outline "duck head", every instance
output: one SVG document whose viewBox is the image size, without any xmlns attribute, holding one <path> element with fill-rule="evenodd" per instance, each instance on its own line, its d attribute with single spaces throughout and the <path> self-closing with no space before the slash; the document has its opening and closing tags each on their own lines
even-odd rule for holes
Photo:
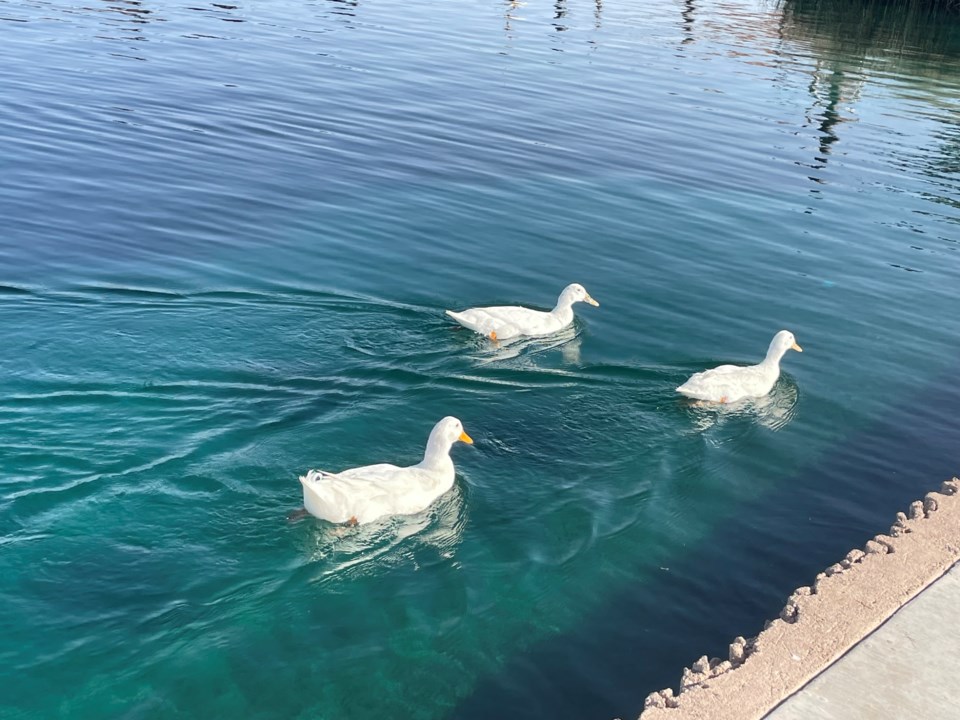
<svg viewBox="0 0 960 720">
<path fill-rule="evenodd" d="M 457 442 L 462 442 L 473 445 L 473 440 L 464 430 L 460 420 L 452 416 L 448 416 L 439 421 L 434 427 L 429 436 L 424 455 L 423 465 L 427 467 L 442 466 L 451 462 L 449 455 L 452 445 Z"/>
<path fill-rule="evenodd" d="M 786 330 L 780 330 L 774 337 L 769 347 L 767 354 L 767 359 L 774 359 L 778 362 L 788 350 L 794 350 L 798 352 L 803 352 L 802 348 L 797 344 L 795 337 L 792 333 Z"/>
<path fill-rule="evenodd" d="M 598 302 L 592 298 L 583 286 L 577 283 L 572 283 L 563 289 L 558 302 L 558 306 L 563 305 L 571 305 L 577 302 L 586 302 L 594 306 L 599 306 Z"/>
<path fill-rule="evenodd" d="M 460 420 L 456 417 L 448 416 L 438 422 L 431 432 L 428 442 L 428 446 L 433 445 L 442 445 L 448 448 L 458 441 L 473 445 L 473 439 L 466 433 Z"/>
</svg>

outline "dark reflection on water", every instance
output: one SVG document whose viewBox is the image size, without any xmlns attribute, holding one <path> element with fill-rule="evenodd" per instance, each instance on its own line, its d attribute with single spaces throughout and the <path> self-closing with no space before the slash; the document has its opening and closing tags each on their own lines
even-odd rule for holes
<svg viewBox="0 0 960 720">
<path fill-rule="evenodd" d="M 682 21 L 681 26 L 685 36 L 682 41 L 682 44 L 688 44 L 694 42 L 695 38 L 694 33 L 694 29 L 696 5 L 695 0 L 684 0 L 683 5 L 683 9 L 681 12 Z"/>
<path fill-rule="evenodd" d="M 960 118 L 955 122 L 944 121 L 942 128 L 934 134 L 939 144 L 929 158 L 923 173 L 933 181 L 936 187 L 941 188 L 943 192 L 933 193 L 925 193 L 926 198 L 955 210 L 960 209 L 960 195 L 957 191 L 957 178 L 960 173 Z M 957 236 L 945 239 L 954 244 L 960 242 Z"/>
<path fill-rule="evenodd" d="M 935 73 L 940 71 L 936 66 L 937 57 L 956 57 L 960 51 L 960 37 L 957 24 L 960 17 L 960 8 L 943 3 L 914 0 L 893 3 L 882 0 L 781 0 L 783 36 L 788 39 L 806 41 L 826 59 L 841 55 L 850 63 L 866 61 L 875 67 L 920 61 Z"/>
<path fill-rule="evenodd" d="M 104 30 L 111 29 L 116 30 L 116 34 L 97 34 L 98 39 L 128 41 L 146 41 L 150 39 L 145 26 L 152 23 L 167 22 L 168 18 L 162 15 L 160 10 L 149 7 L 143 0 L 100 0 L 101 5 L 84 6 L 73 11 L 104 13 L 109 19 L 103 26 Z M 233 12 L 242 10 L 241 5 L 217 3 L 210 3 L 210 6 L 187 6 L 186 10 L 208 14 L 226 22 L 242 23 L 246 21 Z M 223 39 L 218 34 L 196 32 L 183 35 L 185 37 L 195 39 Z M 148 59 L 139 55 L 127 56 L 140 60 Z"/>
<path fill-rule="evenodd" d="M 557 0 L 554 4 L 554 29 L 558 32 L 562 32 L 568 29 L 564 22 L 564 20 L 567 14 L 567 5 L 566 0 Z"/>
<path fill-rule="evenodd" d="M 144 3 L 137 0 L 102 0 L 105 5 L 99 8 L 94 7 L 90 9 L 100 9 L 109 12 L 115 12 L 128 17 L 131 23 L 145 24 L 151 20 L 157 20 L 161 19 L 152 16 L 154 11 L 144 6 Z"/>
<path fill-rule="evenodd" d="M 359 0 L 326 0 L 332 5 L 331 14 L 352 18 L 356 17 Z"/>
<path fill-rule="evenodd" d="M 789 424 L 795 414 L 800 392 L 795 382 L 790 377 L 783 377 L 769 394 L 763 397 L 745 399 L 724 405 L 682 402 L 687 405 L 693 427 L 698 431 L 705 432 L 732 422 L 745 421 L 770 430 L 779 431 Z"/>
<path fill-rule="evenodd" d="M 583 29 L 587 27 L 586 23 L 580 22 L 576 19 L 586 17 L 587 10 L 584 3 L 573 3 L 574 9 L 571 16 L 570 0 L 554 0 L 550 6 L 549 23 L 555 33 L 565 33 L 572 29 Z M 535 3 L 518 0 L 504 0 L 504 26 L 508 39 L 514 39 L 513 32 L 516 28 L 515 23 L 532 20 L 538 10 Z M 592 17 L 592 30 L 599 30 L 602 26 L 604 9 L 603 0 L 593 0 L 591 11 Z M 556 52 L 564 52 L 564 47 L 559 44 L 552 44 L 550 49 Z M 588 45 L 594 46 L 598 43 L 594 38 L 586 39 Z"/>
<path fill-rule="evenodd" d="M 95 37 L 104 40 L 142 42 L 149 40 L 145 26 L 152 22 L 162 22 L 162 18 L 155 15 L 153 10 L 146 7 L 138 0 L 101 0 L 103 5 L 88 7 L 84 9 L 108 14 L 109 19 L 104 25 L 104 32 Z M 142 55 L 136 54 L 112 53 L 116 56 L 139 60 L 147 60 Z"/>
<path fill-rule="evenodd" d="M 812 75 L 809 90 L 813 102 L 808 114 L 808 122 L 815 124 L 819 140 L 819 153 L 808 167 L 814 170 L 821 170 L 826 167 L 832 145 L 838 140 L 837 125 L 846 120 L 842 116 L 841 103 L 853 100 L 853 94 L 846 96 L 844 85 L 845 77 L 843 71 L 834 69 L 825 74 L 818 70 Z M 810 179 L 818 183 L 824 182 L 819 176 L 811 176 Z"/>
<path fill-rule="evenodd" d="M 960 6 L 918 1 L 890 3 L 879 0 L 855 0 L 851 3 L 828 0 L 781 0 L 779 7 L 782 13 L 780 31 L 785 40 L 807 44 L 816 59 L 816 70 L 811 76 L 809 90 L 812 100 L 808 121 L 815 125 L 819 136 L 819 152 L 808 167 L 818 172 L 809 178 L 820 185 L 825 181 L 822 174 L 834 145 L 840 138 L 842 124 L 856 120 L 855 108 L 862 99 L 864 86 L 873 74 L 895 78 L 906 96 L 912 95 L 911 86 L 915 86 L 925 102 L 939 106 L 950 103 L 956 96 L 954 89 L 960 57 Z M 926 173 L 942 179 L 959 171 L 957 139 L 960 121 L 953 123 L 944 117 L 944 131 L 937 134 L 943 145 L 931 152 Z M 931 196 L 934 200 L 956 207 L 956 200 L 943 196 Z M 957 188 L 955 179 L 945 187 L 955 192 Z M 942 79 L 948 82 L 941 90 L 935 82 Z"/>
</svg>

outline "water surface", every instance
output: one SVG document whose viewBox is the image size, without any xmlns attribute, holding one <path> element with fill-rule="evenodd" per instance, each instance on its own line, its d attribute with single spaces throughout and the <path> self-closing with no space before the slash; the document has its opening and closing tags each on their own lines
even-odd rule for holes
<svg viewBox="0 0 960 720">
<path fill-rule="evenodd" d="M 0 705 L 10 718 L 629 717 L 700 654 L 722 655 L 732 636 L 758 631 L 792 589 L 889 524 L 894 513 L 956 471 L 957 423 L 960 24 L 954 16 L 863 4 L 720 2 L 351 2 L 181 5 L 0 1 L 0 163 L 0 303 L 4 341 L 0 362 Z M 312 467 L 417 461 L 434 421 L 456 414 L 477 443 L 455 448 L 456 487 L 425 513 L 343 533 L 319 521 L 286 522 L 301 500 L 297 475 Z M 576 326 L 554 339 L 499 348 L 451 325 L 442 309 L 511 302 L 549 307 L 567 282 L 583 282 L 602 307 L 579 306 Z M 715 363 L 755 361 L 778 328 L 791 328 L 807 352 L 789 355 L 772 396 L 744 407 L 710 412 L 681 403 L 672 391 L 687 375 Z"/>
</svg>

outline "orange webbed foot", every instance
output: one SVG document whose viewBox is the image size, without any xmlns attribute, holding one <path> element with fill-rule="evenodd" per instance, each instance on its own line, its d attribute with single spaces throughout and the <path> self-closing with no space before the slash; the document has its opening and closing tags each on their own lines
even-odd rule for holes
<svg viewBox="0 0 960 720">
<path fill-rule="evenodd" d="M 351 516 L 349 520 L 347 520 L 345 524 L 349 527 L 354 527 L 358 525 L 359 523 L 356 517 L 357 516 Z"/>
</svg>

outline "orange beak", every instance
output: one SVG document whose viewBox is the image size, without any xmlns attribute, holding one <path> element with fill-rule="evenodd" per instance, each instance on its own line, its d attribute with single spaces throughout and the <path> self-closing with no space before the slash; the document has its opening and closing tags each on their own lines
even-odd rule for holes
<svg viewBox="0 0 960 720">
<path fill-rule="evenodd" d="M 795 342 L 794 342 L 791 347 L 794 350 L 798 352 L 803 352 L 803 349 Z"/>
<path fill-rule="evenodd" d="M 459 436 L 458 440 L 467 444 L 473 444 L 473 440 L 464 430 Z"/>
</svg>

